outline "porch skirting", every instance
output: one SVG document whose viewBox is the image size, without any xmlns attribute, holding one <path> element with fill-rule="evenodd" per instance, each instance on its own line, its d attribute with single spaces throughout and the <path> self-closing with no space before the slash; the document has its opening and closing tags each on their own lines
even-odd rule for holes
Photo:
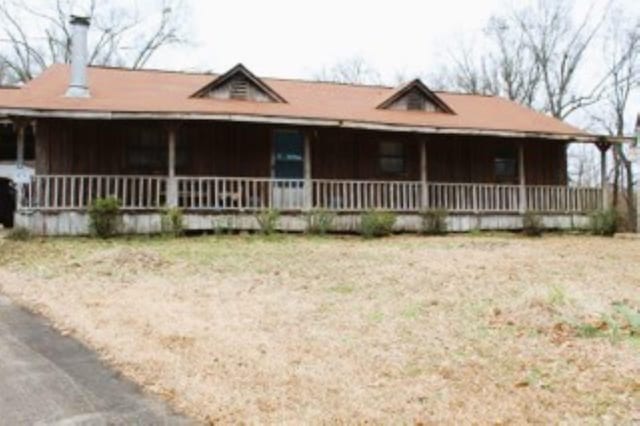
<svg viewBox="0 0 640 426">
<path fill-rule="evenodd" d="M 15 215 L 15 226 L 26 228 L 36 235 L 51 236 L 77 236 L 89 234 L 89 219 L 87 211 L 60 211 L 54 212 L 32 211 L 18 211 Z M 522 215 L 515 213 L 481 213 L 477 214 L 451 213 L 447 219 L 449 232 L 466 232 L 475 230 L 490 231 L 504 230 L 509 231 L 522 229 Z M 243 213 L 195 213 L 185 212 L 184 217 L 185 229 L 191 231 L 214 231 L 219 230 L 254 231 L 259 229 L 258 222 L 253 214 Z M 152 234 L 161 232 L 162 213 L 156 212 L 138 212 L 123 212 L 121 232 L 125 234 Z M 576 213 L 570 214 L 553 213 L 555 214 L 540 214 L 544 227 L 550 229 L 567 230 L 585 228 L 588 224 L 588 215 Z M 306 228 L 307 222 L 304 213 L 282 213 L 277 229 L 284 232 L 303 232 Z M 336 232 L 350 233 L 358 231 L 361 215 L 357 213 L 341 213 L 336 215 L 332 228 Z M 395 230 L 399 232 L 417 232 L 421 226 L 421 216 L 414 213 L 402 213 L 397 215 Z"/>
</svg>

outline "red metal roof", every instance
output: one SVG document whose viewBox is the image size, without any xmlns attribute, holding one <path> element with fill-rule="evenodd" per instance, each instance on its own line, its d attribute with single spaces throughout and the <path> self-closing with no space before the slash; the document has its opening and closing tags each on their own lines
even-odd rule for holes
<svg viewBox="0 0 640 426">
<path fill-rule="evenodd" d="M 581 130 L 556 119 L 534 111 L 511 101 L 498 97 L 437 92 L 437 96 L 456 113 L 388 110 L 376 108 L 383 101 L 393 95 L 397 89 L 381 86 L 352 85 L 271 78 L 262 79 L 269 87 L 286 99 L 286 103 L 253 102 L 240 100 L 224 100 L 208 98 L 194 98 L 190 96 L 214 80 L 216 75 L 173 72 L 90 67 L 88 73 L 91 97 L 87 99 L 68 98 L 64 96 L 69 80 L 69 67 L 65 65 L 54 65 L 21 89 L 0 91 L 0 110 L 15 110 L 46 112 L 101 112 L 168 115 L 173 114 L 209 116 L 234 116 L 281 119 L 331 120 L 340 122 L 456 130 L 475 130 L 487 132 L 513 132 L 584 137 L 588 135 Z"/>
</svg>

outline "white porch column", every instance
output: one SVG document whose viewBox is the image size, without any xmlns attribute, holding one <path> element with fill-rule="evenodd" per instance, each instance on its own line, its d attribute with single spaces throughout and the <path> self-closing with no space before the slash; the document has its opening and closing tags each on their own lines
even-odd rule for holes
<svg viewBox="0 0 640 426">
<path fill-rule="evenodd" d="M 527 211 L 526 182 L 525 159 L 524 152 L 524 144 L 522 141 L 518 146 L 518 160 L 519 182 L 519 212 L 523 214 Z"/>
<path fill-rule="evenodd" d="M 311 131 L 305 131 L 304 134 L 304 160 L 303 164 L 304 170 L 304 210 L 311 210 L 313 207 L 313 194 L 312 171 Z"/>
<path fill-rule="evenodd" d="M 421 208 L 425 210 L 429 208 L 428 193 L 428 156 L 426 144 L 427 144 L 426 140 L 421 140 L 419 144 L 420 148 L 420 171 L 421 193 Z"/>
<path fill-rule="evenodd" d="M 168 207 L 178 207 L 178 190 L 175 171 L 175 159 L 177 132 L 177 125 L 168 125 L 168 171 L 167 194 L 167 203 Z"/>
<path fill-rule="evenodd" d="M 609 186 L 607 180 L 607 152 L 611 146 L 609 142 L 600 141 L 596 143 L 596 145 L 600 151 L 600 161 L 601 193 L 602 203 L 601 208 L 606 209 L 610 206 L 609 193 Z"/>
</svg>

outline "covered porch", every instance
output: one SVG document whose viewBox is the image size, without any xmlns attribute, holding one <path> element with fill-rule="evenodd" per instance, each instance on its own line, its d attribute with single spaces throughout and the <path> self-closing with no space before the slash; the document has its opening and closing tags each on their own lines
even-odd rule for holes
<svg viewBox="0 0 640 426">
<path fill-rule="evenodd" d="M 522 226 L 522 215 L 528 211 L 540 214 L 549 227 L 562 228 L 584 225 L 588 213 L 606 204 L 607 186 L 589 188 L 572 186 L 567 178 L 566 140 L 549 140 L 532 137 L 497 137 L 486 135 L 431 134 L 322 127 L 312 127 L 220 121 L 216 122 L 118 121 L 41 119 L 36 124 L 36 175 L 18 187 L 17 222 L 42 233 L 83 233 L 86 229 L 86 211 L 96 198 L 116 197 L 130 223 L 146 221 L 144 226 L 132 225 L 131 232 L 153 232 L 159 225 L 160 212 L 167 207 L 178 207 L 185 212 L 188 229 L 212 229 L 216 218 L 231 218 L 237 229 L 252 229 L 255 213 L 266 210 L 280 210 L 285 218 L 283 229 L 303 229 L 304 213 L 316 210 L 332 211 L 340 216 L 338 230 L 353 230 L 360 213 L 372 210 L 391 211 L 399 214 L 398 230 L 413 230 L 422 211 L 433 209 L 447 210 L 453 230 L 486 229 L 516 229 Z M 606 146 L 602 146 L 603 174 L 606 169 Z"/>
</svg>

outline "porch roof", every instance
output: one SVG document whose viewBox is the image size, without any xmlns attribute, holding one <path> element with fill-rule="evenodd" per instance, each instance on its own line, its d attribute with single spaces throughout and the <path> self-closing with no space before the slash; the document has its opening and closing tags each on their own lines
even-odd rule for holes
<svg viewBox="0 0 640 426">
<path fill-rule="evenodd" d="M 111 118 L 199 119 L 277 122 L 281 123 L 337 126 L 420 132 L 465 133 L 590 141 L 596 137 L 561 121 L 499 97 L 440 92 L 436 93 L 455 113 L 377 109 L 380 103 L 394 94 L 396 89 L 384 86 L 353 85 L 271 78 L 262 80 L 286 99 L 287 103 L 273 103 L 207 98 L 195 98 L 191 95 L 212 81 L 217 75 L 176 72 L 141 70 L 134 71 L 116 68 L 89 67 L 88 74 L 91 97 L 86 99 L 63 97 L 68 85 L 70 68 L 66 65 L 55 65 L 19 90 L 0 89 L 0 115 L 51 116 L 77 118 Z"/>
</svg>

